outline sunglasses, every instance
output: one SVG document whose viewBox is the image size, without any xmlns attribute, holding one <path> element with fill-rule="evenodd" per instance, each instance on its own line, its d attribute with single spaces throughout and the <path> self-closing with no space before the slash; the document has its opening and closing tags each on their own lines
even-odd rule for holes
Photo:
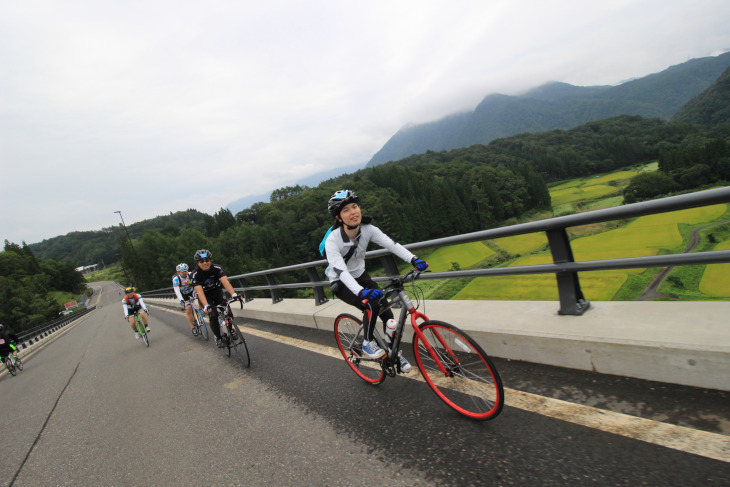
<svg viewBox="0 0 730 487">
<path fill-rule="evenodd" d="M 211 262 L 211 259 L 209 258 L 203 258 L 205 259 L 201 259 L 200 258 L 199 263 L 207 263 Z"/>
</svg>

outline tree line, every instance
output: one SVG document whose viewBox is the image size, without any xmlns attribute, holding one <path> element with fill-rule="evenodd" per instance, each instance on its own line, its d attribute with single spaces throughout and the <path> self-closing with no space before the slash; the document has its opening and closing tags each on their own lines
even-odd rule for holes
<svg viewBox="0 0 730 487">
<path fill-rule="evenodd" d="M 52 255 L 49 249 L 61 249 L 62 255 L 79 255 L 92 246 L 116 250 L 116 260 L 109 250 L 107 264 L 121 259 L 130 282 L 145 290 L 168 287 L 175 265 L 182 261 L 191 264 L 193 252 L 200 248 L 209 248 L 230 274 L 241 274 L 320 258 L 316 251 L 320 240 L 332 221 L 326 210 L 326 202 L 335 189 L 352 188 L 361 195 L 364 213 L 373 216 L 377 225 L 400 242 L 409 243 L 495 227 L 534 211 L 551 208 L 547 183 L 604 172 L 655 160 L 660 160 L 660 172 L 675 182 L 667 191 L 704 184 L 717 183 L 728 179 L 725 160 L 730 131 L 728 124 L 712 126 L 647 119 L 636 116 L 622 116 L 589 123 L 573 129 L 519 135 L 493 141 L 489 144 L 438 152 L 431 151 L 327 180 L 315 187 L 295 186 L 276 189 L 268 202 L 259 202 L 235 215 L 223 208 L 212 216 L 191 209 L 130 225 L 131 243 L 121 228 L 112 228 L 99 232 L 73 232 L 73 240 L 58 238 L 31 246 Z M 93 253 L 88 253 L 84 263 L 94 263 Z M 80 238 L 84 233 L 93 233 L 92 238 Z"/>
<path fill-rule="evenodd" d="M 150 230 L 134 242 L 122 241 L 123 265 L 138 287 L 145 290 L 168 287 L 176 264 L 183 260 L 190 265 L 195 249 L 206 248 L 212 251 L 215 261 L 223 264 L 230 275 L 321 259 L 317 251 L 321 239 L 333 221 L 327 210 L 327 201 L 334 191 L 344 188 L 353 189 L 360 195 L 364 214 L 372 216 L 375 223 L 396 240 L 406 243 L 474 231 L 499 225 L 508 219 L 521 216 L 526 212 L 550 208 L 549 193 L 544 179 L 526 164 L 513 170 L 500 166 L 455 162 L 451 164 L 410 166 L 389 164 L 363 170 L 326 181 L 314 188 L 299 186 L 287 187 L 273 192 L 268 203 L 257 203 L 235 215 L 225 208 L 208 219 L 204 230 L 190 227 L 183 228 L 175 235 Z"/>
<path fill-rule="evenodd" d="M 29 246 L 24 243 L 20 245 L 5 240 L 4 251 L 0 253 L 0 322 L 17 333 L 56 319 L 64 307 L 50 296 L 51 291 L 63 291 L 75 294 L 81 294 L 87 289 L 85 280 L 70 260 L 62 261 L 54 259 L 40 260 L 36 258 Z"/>
<path fill-rule="evenodd" d="M 291 186 L 273 191 L 269 202 L 260 202 L 234 215 L 227 209 L 203 217 L 203 228 L 187 226 L 166 231 L 149 230 L 131 242 L 120 239 L 124 266 L 134 283 L 144 290 L 168 287 L 176 264 L 183 260 L 189 264 L 196 248 L 208 248 L 232 275 L 319 259 L 315 251 L 325 231 L 333 223 L 325 208 L 328 198 L 336 189 L 351 188 L 361 194 L 364 213 L 373 216 L 376 224 L 398 241 L 409 243 L 495 227 L 534 211 L 551 208 L 547 182 L 590 175 L 663 158 L 692 145 L 692 141 L 705 142 L 726 133 L 727 129 L 627 116 L 588 123 L 574 129 L 520 135 L 494 141 L 488 145 L 414 155 L 398 161 L 361 170 L 325 181 L 316 187 Z"/>
<path fill-rule="evenodd" d="M 659 157 L 659 170 L 652 173 L 641 174 L 633 178 L 630 185 L 624 190 L 624 203 L 631 203 L 669 195 L 675 193 L 691 191 L 704 187 L 715 185 L 727 185 L 730 180 L 730 126 L 724 125 L 725 134 L 721 133 L 723 128 L 716 128 L 710 133 L 686 138 L 676 149 L 663 152 Z"/>
</svg>

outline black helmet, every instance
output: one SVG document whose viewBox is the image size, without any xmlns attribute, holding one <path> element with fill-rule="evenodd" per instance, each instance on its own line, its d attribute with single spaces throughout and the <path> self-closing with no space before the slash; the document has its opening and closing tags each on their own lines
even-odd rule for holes
<svg viewBox="0 0 730 487">
<path fill-rule="evenodd" d="M 125 293 L 131 293 L 135 291 L 135 288 L 133 287 L 126 287 L 124 290 Z"/>
<path fill-rule="evenodd" d="M 200 249 L 194 254 L 194 258 L 196 262 L 201 260 L 202 259 L 212 259 L 212 253 L 208 250 L 204 249 Z"/>
<path fill-rule="evenodd" d="M 335 192 L 328 201 L 328 211 L 333 217 L 337 217 L 344 206 L 351 203 L 356 203 L 360 206 L 360 202 L 359 198 L 355 192 L 347 189 L 343 189 Z"/>
</svg>

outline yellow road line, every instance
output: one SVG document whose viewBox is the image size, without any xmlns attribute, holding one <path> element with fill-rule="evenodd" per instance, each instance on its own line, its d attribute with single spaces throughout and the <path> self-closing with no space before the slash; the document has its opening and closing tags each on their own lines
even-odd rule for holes
<svg viewBox="0 0 730 487">
<path fill-rule="evenodd" d="M 730 436 L 708 432 L 600 409 L 542 396 L 512 389 L 505 388 L 505 404 L 509 406 L 580 425 L 689 453 L 730 463 Z M 330 357 L 343 359 L 339 349 L 246 327 L 242 327 L 248 334 L 275 341 Z M 424 381 L 420 373 L 413 373 L 401 376 L 413 380 Z"/>
</svg>

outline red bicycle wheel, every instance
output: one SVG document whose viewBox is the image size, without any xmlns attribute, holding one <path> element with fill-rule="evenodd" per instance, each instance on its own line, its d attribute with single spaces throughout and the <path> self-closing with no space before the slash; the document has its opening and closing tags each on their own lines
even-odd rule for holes
<svg viewBox="0 0 730 487">
<path fill-rule="evenodd" d="M 452 325 L 437 321 L 427 321 L 419 327 L 430 347 L 416 334 L 414 334 L 413 345 L 417 364 L 425 380 L 439 398 L 452 408 L 461 414 L 475 420 L 487 420 L 495 418 L 502 410 L 504 403 L 504 392 L 501 379 L 494 365 L 481 347 L 465 333 Z M 446 370 L 445 375 L 427 348 L 432 348 L 438 360 Z"/>
<path fill-rule="evenodd" d="M 362 324 L 360 319 L 348 314 L 341 314 L 335 319 L 334 332 L 338 347 L 350 368 L 361 378 L 367 382 L 374 385 L 379 384 L 385 380 L 386 375 L 379 362 L 369 359 L 362 351 Z"/>
</svg>

